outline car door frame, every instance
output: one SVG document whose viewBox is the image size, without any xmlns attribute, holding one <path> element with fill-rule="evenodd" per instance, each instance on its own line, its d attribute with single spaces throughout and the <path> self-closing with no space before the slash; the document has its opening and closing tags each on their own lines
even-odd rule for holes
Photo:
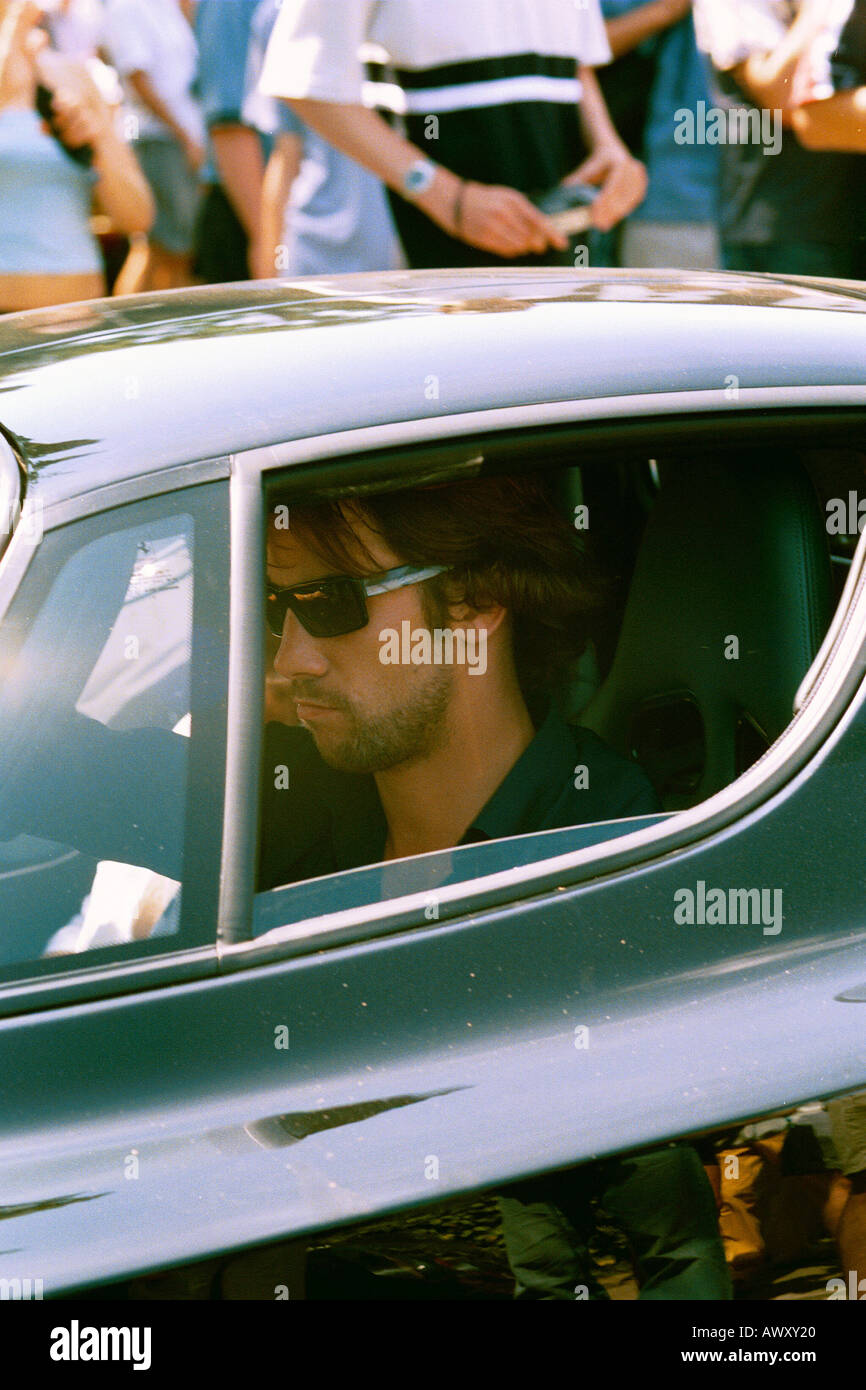
<svg viewBox="0 0 866 1390">
<path fill-rule="evenodd" d="M 474 412 L 349 431 L 250 450 L 232 457 L 233 556 L 239 566 L 233 573 L 232 649 L 228 720 L 243 754 L 232 760 L 227 773 L 224 844 L 227 848 L 221 899 L 219 949 L 222 969 L 238 969 L 254 962 L 323 947 L 332 931 L 343 941 L 353 929 L 362 940 L 367 928 L 389 932 L 424 925 L 425 894 L 391 901 L 367 912 L 337 913 L 311 923 L 250 940 L 256 868 L 256 840 L 250 833 L 249 805 L 257 805 L 262 726 L 257 714 L 263 704 L 264 656 L 257 626 L 247 616 L 261 605 L 260 577 L 264 571 L 264 482 L 275 471 L 315 465 L 317 482 L 333 481 L 353 459 L 360 471 L 380 454 L 439 443 L 469 446 L 469 472 L 481 437 L 563 426 L 583 431 L 588 447 L 613 446 L 653 431 L 691 431 L 716 427 L 721 417 L 732 435 L 777 437 L 782 422 L 795 433 L 812 426 L 845 429 L 854 424 L 866 427 L 866 387 L 745 388 L 730 405 L 723 391 L 675 392 Z M 543 892 L 562 883 L 615 874 L 694 844 L 747 816 L 795 776 L 821 746 L 861 683 L 854 656 L 866 638 L 866 606 L 859 587 L 850 588 L 851 616 L 844 626 L 844 644 L 819 654 L 824 675 L 774 746 L 728 789 L 662 823 L 600 846 L 563 855 L 521 871 L 520 884 L 525 893 Z M 442 919 L 510 903 L 516 898 L 513 875 L 492 875 L 445 890 L 438 906 Z M 852 569 L 864 566 L 863 537 Z"/>
<path fill-rule="evenodd" d="M 34 973 L 0 980 L 0 1018 L 17 1016 L 126 992 L 136 992 L 217 974 L 217 901 L 211 939 L 174 946 L 170 937 L 163 938 L 162 950 L 122 956 L 117 948 L 105 948 L 95 953 L 40 962 Z M 37 478 L 30 481 L 16 527 L 0 563 L 0 623 L 26 580 L 36 548 L 30 536 L 35 524 L 40 535 L 53 533 L 94 517 L 108 517 L 126 506 L 184 494 L 193 488 L 224 484 L 226 489 L 223 531 L 228 544 L 231 524 L 229 496 L 230 461 L 227 455 L 216 459 L 195 462 L 111 484 L 74 498 L 54 502 Z M 215 864 L 222 864 L 222 841 Z"/>
</svg>

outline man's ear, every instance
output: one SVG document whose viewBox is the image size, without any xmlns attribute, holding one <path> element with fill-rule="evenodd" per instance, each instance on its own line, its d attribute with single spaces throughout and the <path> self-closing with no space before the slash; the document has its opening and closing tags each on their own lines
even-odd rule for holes
<svg viewBox="0 0 866 1390">
<path fill-rule="evenodd" d="M 485 630 L 490 637 L 495 632 L 508 620 L 508 610 L 501 605 L 495 603 L 483 609 L 477 610 L 464 606 L 453 615 L 453 620 L 457 623 L 475 627 L 478 631 Z"/>
</svg>

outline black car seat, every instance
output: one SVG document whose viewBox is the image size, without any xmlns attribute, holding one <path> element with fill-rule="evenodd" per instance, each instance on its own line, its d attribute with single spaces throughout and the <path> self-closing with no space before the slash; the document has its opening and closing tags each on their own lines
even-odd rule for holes
<svg viewBox="0 0 866 1390">
<path fill-rule="evenodd" d="M 600 688 L 578 713 L 579 691 L 571 692 L 570 712 L 619 751 L 638 760 L 653 781 L 665 809 L 674 810 L 700 802 L 730 783 L 758 758 L 791 721 L 795 693 L 816 654 L 831 619 L 834 593 L 824 519 L 809 477 L 799 463 L 771 455 L 766 458 L 667 464 L 660 473 L 661 486 L 641 540 L 614 662 Z"/>
</svg>

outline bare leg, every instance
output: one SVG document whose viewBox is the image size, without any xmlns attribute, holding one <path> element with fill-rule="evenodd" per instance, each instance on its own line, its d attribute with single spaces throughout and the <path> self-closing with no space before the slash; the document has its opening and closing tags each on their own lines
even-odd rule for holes
<svg viewBox="0 0 866 1390">
<path fill-rule="evenodd" d="M 113 292 L 116 296 L 142 292 L 148 289 L 150 284 L 150 247 L 146 236 L 134 238 L 128 254 L 115 283 Z"/>
<path fill-rule="evenodd" d="M 186 287 L 196 283 L 191 267 L 191 256 L 187 254 L 180 254 L 169 251 L 158 243 L 151 242 L 151 260 L 150 289 L 157 291 Z"/>
</svg>

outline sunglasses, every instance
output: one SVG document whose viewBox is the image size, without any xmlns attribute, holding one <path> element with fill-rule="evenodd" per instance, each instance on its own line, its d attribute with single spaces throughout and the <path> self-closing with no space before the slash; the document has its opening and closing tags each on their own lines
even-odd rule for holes
<svg viewBox="0 0 866 1390">
<path fill-rule="evenodd" d="M 446 566 L 421 567 L 401 566 L 368 579 L 350 576 L 332 576 L 294 587 L 279 588 L 268 583 L 266 587 L 266 622 L 271 633 L 281 639 L 287 611 L 291 611 L 308 634 L 317 637 L 336 637 L 360 630 L 368 624 L 367 597 L 386 593 L 427 580 L 445 572 Z"/>
</svg>

